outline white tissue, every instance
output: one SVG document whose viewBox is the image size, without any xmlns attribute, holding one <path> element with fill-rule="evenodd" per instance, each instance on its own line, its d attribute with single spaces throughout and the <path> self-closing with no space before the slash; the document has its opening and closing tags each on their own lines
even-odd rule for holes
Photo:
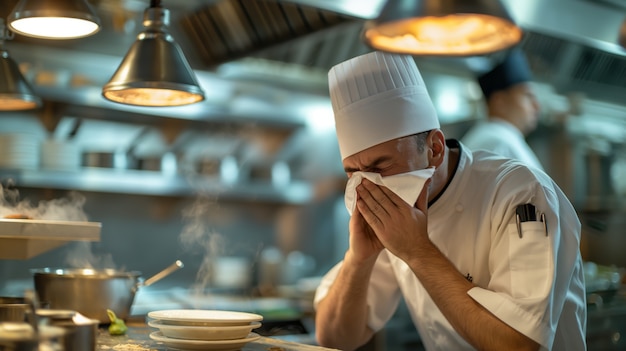
<svg viewBox="0 0 626 351">
<path fill-rule="evenodd" d="M 401 198 L 409 205 L 413 206 L 422 190 L 426 181 L 433 176 L 435 167 L 429 168 L 383 177 L 379 173 L 367 172 L 354 172 L 348 181 L 346 187 L 345 196 L 344 196 L 346 207 L 351 216 L 356 206 L 356 198 L 357 200 L 356 188 L 362 181 L 365 178 L 379 185 L 384 185 Z"/>
</svg>

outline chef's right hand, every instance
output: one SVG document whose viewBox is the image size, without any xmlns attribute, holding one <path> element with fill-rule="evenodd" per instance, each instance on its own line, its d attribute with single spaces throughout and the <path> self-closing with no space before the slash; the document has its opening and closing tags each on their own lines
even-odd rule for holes
<svg viewBox="0 0 626 351">
<path fill-rule="evenodd" d="M 357 208 L 355 208 L 349 223 L 349 229 L 350 233 L 348 250 L 352 257 L 356 262 L 360 262 L 377 257 L 384 247 L 372 229 L 367 223 Z"/>
</svg>

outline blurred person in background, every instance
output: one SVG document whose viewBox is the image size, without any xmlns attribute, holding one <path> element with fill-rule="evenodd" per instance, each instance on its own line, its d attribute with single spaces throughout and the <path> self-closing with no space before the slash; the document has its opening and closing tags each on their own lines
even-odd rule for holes
<svg viewBox="0 0 626 351">
<path fill-rule="evenodd" d="M 342 260 L 323 277 L 314 298 L 317 341 L 322 345 L 351 351 L 366 343 L 387 324 L 403 299 L 426 350 L 586 350 L 586 307 L 583 268 L 579 249 L 581 225 L 574 209 L 563 193 L 546 173 L 517 161 L 479 150 L 473 152 L 455 139 L 445 139 L 436 112 L 415 62 L 411 56 L 372 52 L 335 65 L 329 72 L 329 88 L 342 163 L 348 178 L 345 194 L 346 207 L 351 216 L 348 227 L 349 245 Z M 517 221 L 519 208 L 525 211 Z"/>
<path fill-rule="evenodd" d="M 528 165 L 543 170 L 541 163 L 524 138 L 537 128 L 540 109 L 540 105 L 533 90 L 531 83 L 532 75 L 525 56 L 519 48 L 514 48 L 508 52 L 504 59 L 490 71 L 477 78 L 484 96 L 487 107 L 487 116 L 486 120 L 478 122 L 462 137 L 461 142 L 471 150 L 487 150 L 506 157 L 519 160 Z"/>
</svg>

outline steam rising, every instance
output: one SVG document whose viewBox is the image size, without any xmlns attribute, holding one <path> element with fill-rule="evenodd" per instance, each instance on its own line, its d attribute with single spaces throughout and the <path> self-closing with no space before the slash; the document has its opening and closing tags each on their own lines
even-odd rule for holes
<svg viewBox="0 0 626 351">
<path fill-rule="evenodd" d="M 75 221 L 87 221 L 87 215 L 83 212 L 83 207 L 85 203 L 85 197 L 77 192 L 70 192 L 65 198 L 55 199 L 47 201 L 41 201 L 34 206 L 28 199 L 20 200 L 19 190 L 10 188 L 14 183 L 8 180 L 7 187 L 0 185 L 0 217 L 4 217 L 8 215 L 19 214 L 25 215 L 33 219 L 50 220 Z"/>
<path fill-rule="evenodd" d="M 23 215 L 36 220 L 73 221 L 79 221 L 84 222 L 89 220 L 83 208 L 86 201 L 85 197 L 80 193 L 73 191 L 68 193 L 66 197 L 44 201 L 40 201 L 36 205 L 31 203 L 29 199 L 20 199 L 19 190 L 13 187 L 13 180 L 8 180 L 5 187 L 0 183 L 0 218 L 10 215 Z M 91 242 L 75 242 L 67 256 L 66 263 L 72 268 L 113 268 L 114 264 L 110 254 L 98 257 L 91 252 Z"/>
<path fill-rule="evenodd" d="M 210 228 L 208 221 L 209 215 L 211 211 L 216 209 L 216 203 L 208 198 L 200 196 L 196 199 L 194 204 L 182 212 L 182 216 L 186 223 L 181 231 L 180 240 L 184 249 L 193 251 L 198 249 L 205 253 L 200 267 L 197 273 L 195 291 L 202 292 L 212 279 L 212 259 L 222 253 L 222 249 L 224 245 L 224 240 L 221 234 Z"/>
<path fill-rule="evenodd" d="M 94 255 L 92 251 L 90 242 L 75 242 L 66 257 L 66 263 L 69 267 L 74 268 L 106 269 L 115 269 L 115 265 L 111 254 Z"/>
</svg>

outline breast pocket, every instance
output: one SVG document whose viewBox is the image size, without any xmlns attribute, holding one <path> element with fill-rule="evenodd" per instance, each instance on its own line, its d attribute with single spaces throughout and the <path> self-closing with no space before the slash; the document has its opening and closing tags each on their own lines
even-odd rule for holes
<svg viewBox="0 0 626 351">
<path fill-rule="evenodd" d="M 541 297 L 545 296 L 552 286 L 554 268 L 553 259 L 552 241 L 550 237 L 546 235 L 546 230 L 543 222 L 535 221 L 521 223 L 521 238 L 516 224 L 510 224 L 508 227 L 509 243 L 509 257 L 510 261 L 512 294 L 513 298 L 524 298 Z"/>
</svg>

